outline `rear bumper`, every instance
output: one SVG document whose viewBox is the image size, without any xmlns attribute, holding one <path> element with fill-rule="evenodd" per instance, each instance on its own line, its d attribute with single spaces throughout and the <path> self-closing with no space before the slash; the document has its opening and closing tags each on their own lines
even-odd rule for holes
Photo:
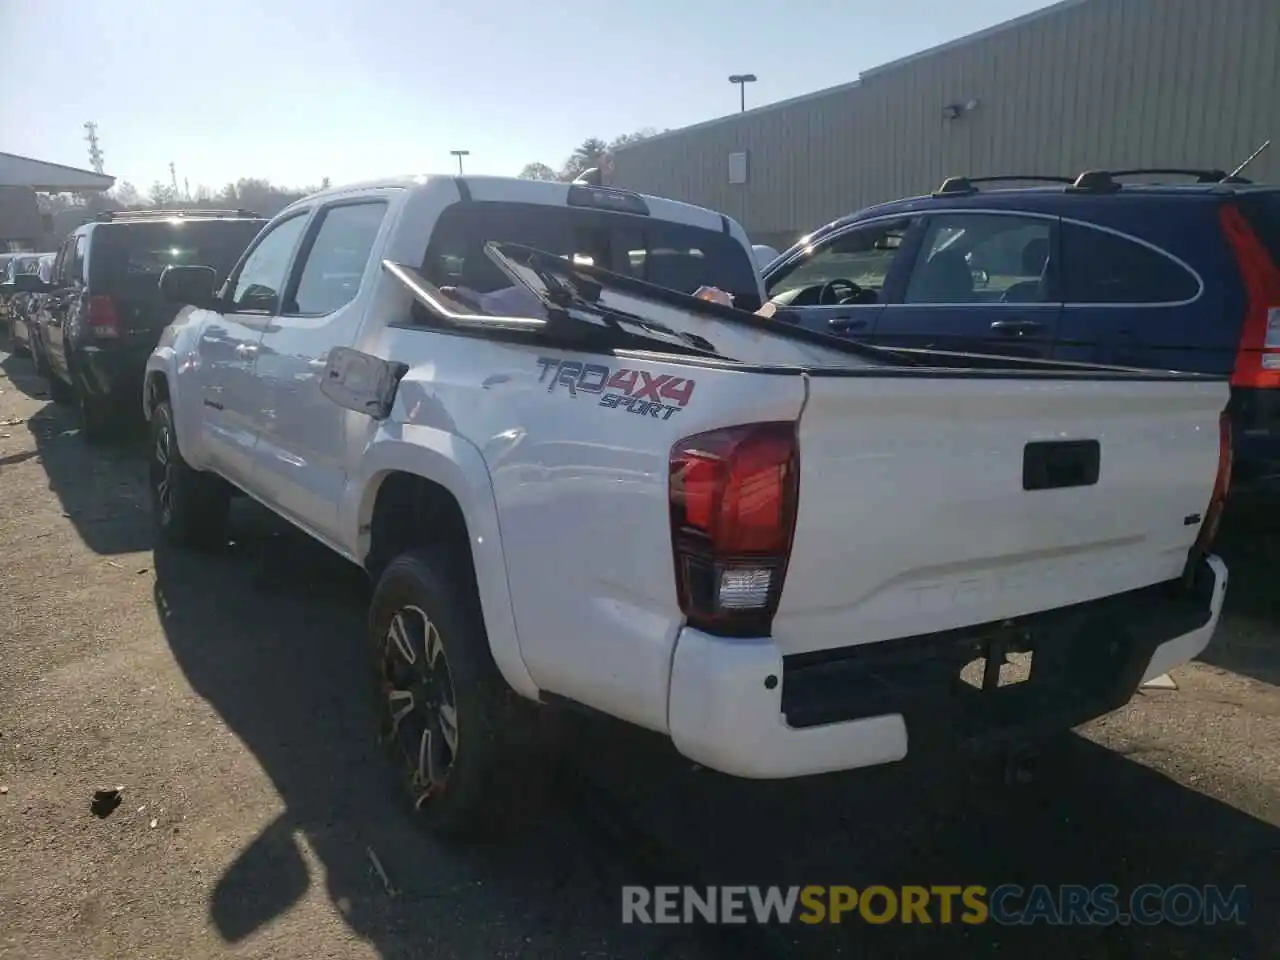
<svg viewBox="0 0 1280 960">
<path fill-rule="evenodd" d="M 765 779 L 793 777 L 894 762 L 931 745 L 988 748 L 1014 745 L 1065 730 L 1125 705 L 1141 683 L 1197 656 L 1209 643 L 1219 620 L 1227 583 L 1227 567 L 1218 557 L 1203 560 L 1190 591 L 1163 585 L 1026 617 L 1016 623 L 1016 636 L 1033 650 L 1030 677 L 1026 682 L 983 692 L 958 680 L 961 667 L 983 653 L 991 628 L 865 644 L 817 654 L 784 657 L 770 639 L 721 639 L 687 627 L 678 639 L 672 668 L 668 718 L 671 737 L 680 753 L 713 769 L 743 777 Z"/>
</svg>

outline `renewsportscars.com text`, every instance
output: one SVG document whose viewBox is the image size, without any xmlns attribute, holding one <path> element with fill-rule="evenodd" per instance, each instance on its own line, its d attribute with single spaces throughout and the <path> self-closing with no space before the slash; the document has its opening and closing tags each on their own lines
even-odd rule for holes
<svg viewBox="0 0 1280 960">
<path fill-rule="evenodd" d="M 850 922 L 923 924 L 1080 925 L 1198 925 L 1223 923 L 1244 924 L 1248 906 L 1248 892 L 1243 886 L 1141 885 L 1124 895 L 1116 885 L 1037 885 L 1029 887 L 1009 883 L 992 888 L 978 885 L 886 886 L 792 886 L 652 887 L 630 886 L 622 887 L 622 918 L 624 923 L 815 924 Z"/>
</svg>

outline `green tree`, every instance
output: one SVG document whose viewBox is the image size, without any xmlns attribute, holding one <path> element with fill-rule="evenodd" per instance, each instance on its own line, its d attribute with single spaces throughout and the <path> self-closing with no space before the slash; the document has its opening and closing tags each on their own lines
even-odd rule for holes
<svg viewBox="0 0 1280 960">
<path fill-rule="evenodd" d="M 545 180 L 549 181 L 558 179 L 558 175 L 552 168 L 545 164 L 540 162 L 535 162 L 526 165 L 519 174 L 519 178 L 537 180 Z"/>
<path fill-rule="evenodd" d="M 574 151 L 566 161 L 558 178 L 564 181 L 571 181 L 579 176 L 588 169 L 600 166 L 609 149 L 609 144 L 600 138 L 592 137 L 583 141 Z"/>
</svg>

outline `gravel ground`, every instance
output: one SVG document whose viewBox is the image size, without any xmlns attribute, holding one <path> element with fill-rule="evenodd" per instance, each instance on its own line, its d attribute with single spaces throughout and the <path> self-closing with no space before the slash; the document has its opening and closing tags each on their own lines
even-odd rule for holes
<svg viewBox="0 0 1280 960">
<path fill-rule="evenodd" d="M 1128 707 L 1050 746 L 1012 787 L 993 766 L 949 758 L 786 783 L 749 783 L 698 770 L 656 737 L 600 719 L 569 720 L 547 794 L 507 842 L 462 852 L 435 845 L 403 814 L 373 739 L 360 632 L 367 589 L 358 573 L 248 506 L 237 519 L 238 541 L 212 557 L 153 553 L 138 444 L 93 451 L 80 439 L 73 414 L 49 403 L 28 362 L 0 353 L 0 702 L 0 958 L 379 957 L 933 957 L 1261 957 L 1280 950 L 1280 647 L 1279 536 L 1257 520 L 1236 525 L 1224 545 L 1233 573 L 1228 615 L 1204 661 L 1177 670 L 1178 691 L 1142 693 Z M 620 925 L 619 888 L 623 883 L 1116 884 L 1125 890 L 1146 882 L 1248 885 L 1252 905 L 1245 926 L 1017 928 L 903 925 L 695 929 Z M 103 820 L 89 812 L 95 789 L 123 787 L 120 807 Z M 371 865 L 370 850 L 386 871 L 390 892 Z"/>
</svg>

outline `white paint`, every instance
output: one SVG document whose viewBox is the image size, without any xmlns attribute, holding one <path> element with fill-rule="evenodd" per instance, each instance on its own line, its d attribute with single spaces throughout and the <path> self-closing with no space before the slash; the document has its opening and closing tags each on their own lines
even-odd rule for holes
<svg viewBox="0 0 1280 960">
<path fill-rule="evenodd" d="M 373 183 L 308 197 L 281 215 L 365 196 L 386 199 L 388 213 L 355 301 L 325 318 L 271 318 L 256 331 L 231 331 L 219 314 L 187 309 L 162 338 L 147 367 L 169 378 L 182 455 L 194 465 L 215 470 L 346 558 L 361 563 L 370 546 L 368 526 L 379 485 L 392 470 L 436 481 L 458 499 L 470 536 L 485 626 L 497 666 L 512 688 L 529 698 L 554 692 L 671 736 L 679 749 L 701 764 L 746 776 L 789 776 L 899 760 L 908 747 L 901 717 L 890 716 L 800 731 L 787 728 L 763 676 L 780 671 L 784 654 L 878 641 L 1026 614 L 1152 584 L 1175 576 L 1197 531 L 1182 519 L 1205 508 L 1216 471 L 1219 413 L 1228 398 L 1225 383 L 955 378 L 924 368 L 896 377 L 821 376 L 821 367 L 867 368 L 869 360 L 610 292 L 607 303 L 706 337 L 730 358 L 780 367 L 770 374 L 730 365 L 705 367 L 659 352 L 621 356 L 583 354 L 388 324 L 410 318 L 411 293 L 378 265 L 384 259 L 417 266 L 441 212 L 461 197 L 453 177 Z M 679 438 L 718 427 L 769 420 L 798 421 L 801 450 L 800 507 L 790 567 L 772 637 L 725 641 L 689 629 L 677 604 L 669 525 L 668 456 Z M 408 364 L 390 419 L 379 422 L 331 403 L 316 385 L 328 352 L 339 345 Z M 601 395 L 558 384 L 548 370 L 563 361 L 694 381 L 688 406 L 658 417 L 600 404 Z M 1027 493 L 1021 489 L 1022 446 L 1032 439 L 1098 438 L 1103 444 L 1103 481 L 1095 487 Z M 474 199 L 564 205 L 567 185 L 467 177 Z M 1226 578 L 1221 562 L 1211 623 L 1163 645 L 1152 663 L 1160 673 L 1200 652 L 1216 625 Z M 652 215 L 721 230 L 718 213 L 648 198 Z M 206 390 L 216 364 L 225 364 L 218 401 L 238 418 L 214 429 Z M 231 339 L 231 357 L 245 340 L 259 348 L 246 360 L 230 360 L 206 346 L 214 333 Z M 730 231 L 750 258 L 746 234 L 731 220 Z"/>
</svg>

